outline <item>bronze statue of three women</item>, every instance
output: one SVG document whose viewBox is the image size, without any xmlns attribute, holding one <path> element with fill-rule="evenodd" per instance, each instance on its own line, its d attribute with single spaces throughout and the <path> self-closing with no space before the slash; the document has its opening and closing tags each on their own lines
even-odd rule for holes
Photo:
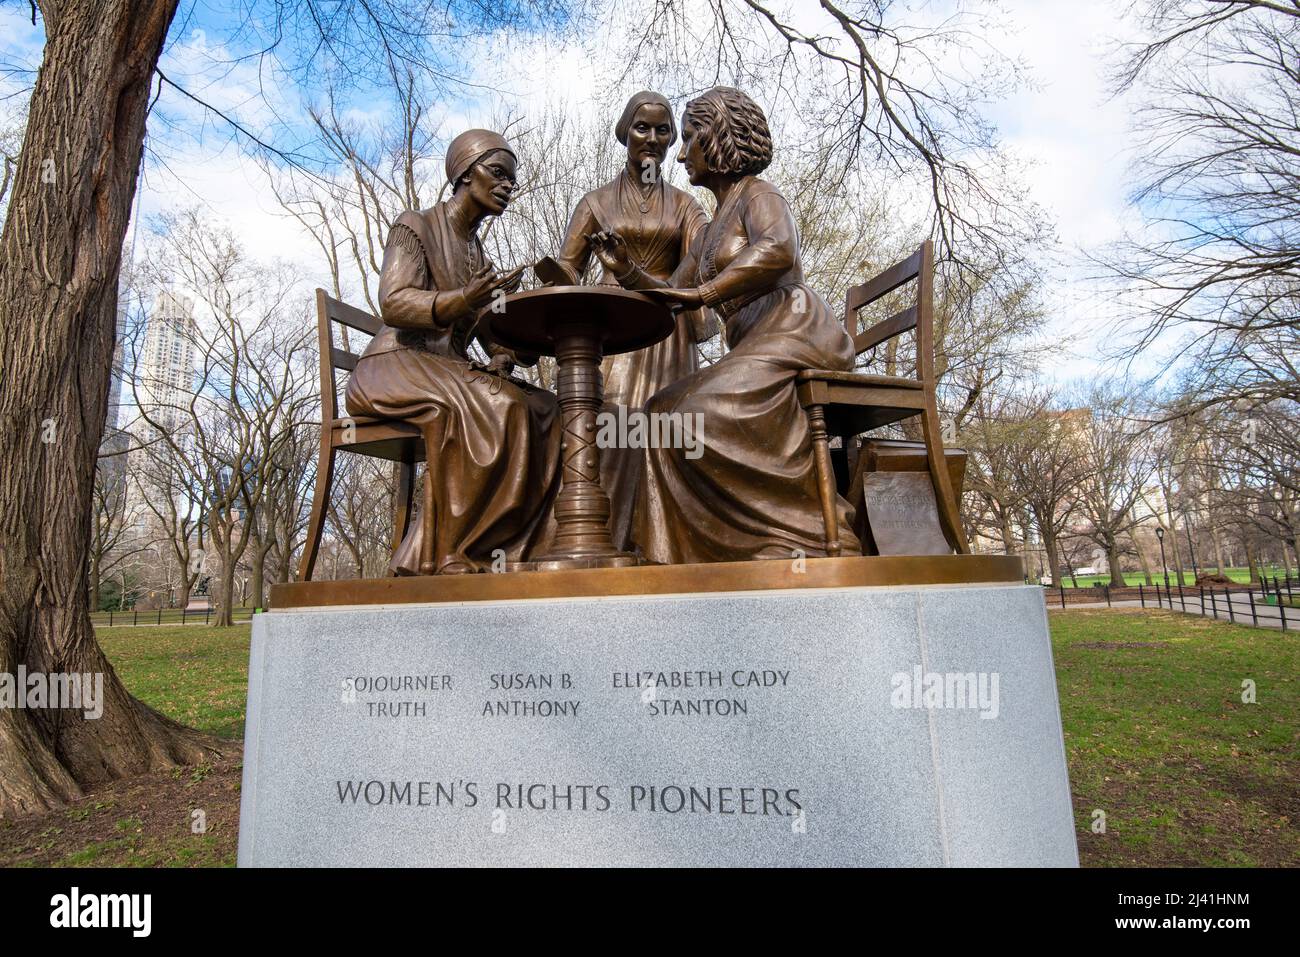
<svg viewBox="0 0 1300 957">
<path fill-rule="evenodd" d="M 761 107 L 739 90 L 720 86 L 687 103 L 679 133 L 666 98 L 646 91 L 631 97 L 614 130 L 628 157 L 615 179 L 583 197 L 572 216 L 563 245 L 548 265 L 546 280 L 579 285 L 593 257 L 602 269 L 594 282 L 641 291 L 676 310 L 673 334 L 647 348 L 606 358 L 602 367 L 606 408 L 653 415 L 702 415 L 707 429 L 701 452 L 669 447 L 602 449 L 601 483 L 611 499 L 611 529 L 616 547 L 637 552 L 645 562 L 672 564 L 824 555 L 825 531 L 815 475 L 809 424 L 796 396 L 796 376 L 801 369 L 851 370 L 852 340 L 823 299 L 804 282 L 796 225 L 788 203 L 760 174 L 772 161 L 772 138 Z M 385 249 L 380 288 L 383 328 L 360 359 L 346 391 L 349 414 L 405 419 L 423 428 L 429 461 L 422 509 L 433 508 L 433 541 L 425 542 L 417 520 L 393 557 L 392 569 L 399 574 L 478 572 L 496 557 L 519 563 L 542 551 L 558 479 L 559 429 L 554 395 L 511 376 L 514 364 L 536 362 L 494 343 L 479 317 L 492 300 L 518 287 L 522 272 L 496 273 L 476 233 L 485 218 L 503 213 L 513 192 L 518 158 L 499 134 L 473 129 L 452 141 L 445 164 L 453 195 L 430 209 L 399 216 Z M 694 197 L 668 183 L 661 169 L 667 150 L 681 136 L 680 161 L 691 184 L 711 191 L 717 203 L 712 221 Z M 841 555 L 860 555 L 849 504 L 838 500 Z M 719 361 L 700 368 L 696 346 L 716 334 L 720 316 L 727 350 Z M 471 362 L 467 347 L 476 339 L 490 358 L 486 363 Z"/>
</svg>

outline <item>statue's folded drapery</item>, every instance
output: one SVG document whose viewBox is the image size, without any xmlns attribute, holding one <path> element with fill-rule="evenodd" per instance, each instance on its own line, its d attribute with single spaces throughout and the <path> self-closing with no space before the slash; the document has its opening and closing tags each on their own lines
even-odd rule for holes
<svg viewBox="0 0 1300 957">
<path fill-rule="evenodd" d="M 649 448 L 633 525 L 632 540 L 645 558 L 662 564 L 824 556 L 824 525 L 818 494 L 808 420 L 797 399 L 795 376 L 807 368 L 849 370 L 854 362 L 852 339 L 821 297 L 804 283 L 794 220 L 784 199 L 769 183 L 748 175 L 738 182 L 669 284 L 697 287 L 724 318 L 728 351 L 720 360 L 668 386 L 649 400 L 647 412 L 703 416 L 703 455 L 690 460 L 683 449 Z M 842 555 L 860 555 L 860 547 L 852 531 L 850 506 L 841 498 L 837 501 Z"/>
<path fill-rule="evenodd" d="M 434 482 L 434 564 L 439 570 L 454 564 L 484 565 L 499 548 L 507 561 L 523 561 L 538 544 L 540 520 L 557 488 L 559 441 L 555 395 L 513 378 L 508 380 L 472 368 L 466 348 L 474 337 L 494 349 L 458 291 L 487 260 L 477 236 L 461 235 L 442 203 L 425 212 L 405 212 L 395 224 L 385 250 L 379 294 L 385 325 L 362 355 L 345 391 L 348 414 L 402 419 L 419 425 L 439 443 L 428 451 L 430 470 L 425 480 Z M 423 522 L 415 521 L 392 559 L 393 571 L 418 574 Z"/>
</svg>

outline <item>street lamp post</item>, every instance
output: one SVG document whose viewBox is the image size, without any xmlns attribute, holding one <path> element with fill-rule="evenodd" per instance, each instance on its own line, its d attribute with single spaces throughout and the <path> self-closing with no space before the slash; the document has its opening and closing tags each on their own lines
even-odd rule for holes
<svg viewBox="0 0 1300 957">
<path fill-rule="evenodd" d="M 1156 528 L 1155 533 L 1159 543 L 1161 554 L 1163 575 L 1167 594 L 1169 593 L 1169 579 L 1164 546 L 1163 544 L 1164 530 L 1161 526 Z"/>
</svg>

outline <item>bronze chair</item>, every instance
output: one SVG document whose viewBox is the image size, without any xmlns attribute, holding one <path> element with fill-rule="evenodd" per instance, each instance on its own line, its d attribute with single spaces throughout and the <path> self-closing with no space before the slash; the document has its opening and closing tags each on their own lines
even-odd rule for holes
<svg viewBox="0 0 1300 957">
<path fill-rule="evenodd" d="M 826 555 L 837 556 L 841 552 L 836 511 L 837 484 L 828 440 L 839 435 L 847 452 L 850 442 L 865 432 L 919 415 L 941 526 L 948 542 L 957 553 L 969 553 L 944 452 L 937 413 L 933 359 L 933 245 L 927 239 L 915 253 L 861 285 L 848 289 L 845 320 L 857 356 L 915 328 L 917 378 L 824 370 L 806 370 L 798 374 L 798 396 L 810 422 L 819 492 L 823 513 Z M 906 309 L 858 333 L 858 310 L 912 281 L 916 280 L 916 298 Z"/>
<path fill-rule="evenodd" d="M 395 501 L 392 545 L 395 550 L 406 533 L 411 517 L 416 462 L 425 459 L 425 441 L 419 427 L 401 421 L 354 416 L 340 418 L 335 370 L 355 371 L 359 355 L 333 346 L 331 323 L 337 323 L 372 337 L 380 331 L 383 323 L 376 317 L 330 297 L 319 287 L 316 291 L 320 361 L 320 384 L 322 404 L 319 460 L 311 515 L 299 573 L 299 581 L 310 581 L 318 553 L 331 491 L 335 456 L 340 450 L 400 463 Z M 432 540 L 431 529 L 426 529 L 426 543 Z M 427 520 L 432 518 L 432 510 L 426 510 Z"/>
</svg>

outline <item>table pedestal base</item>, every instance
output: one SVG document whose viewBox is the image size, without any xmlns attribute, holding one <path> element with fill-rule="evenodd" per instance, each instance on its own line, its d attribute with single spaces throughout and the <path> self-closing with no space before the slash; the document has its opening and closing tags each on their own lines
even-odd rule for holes
<svg viewBox="0 0 1300 957">
<path fill-rule="evenodd" d="M 573 318 L 554 329 L 557 366 L 557 392 L 562 424 L 562 484 L 554 505 L 556 531 L 548 552 L 529 563 L 537 570 L 544 571 L 635 566 L 639 561 L 634 554 L 619 551 L 614 545 L 609 527 L 611 510 L 609 499 L 599 480 L 599 449 L 596 443 L 597 416 L 603 402 L 601 377 L 602 341 L 601 328 L 593 322 Z"/>
<path fill-rule="evenodd" d="M 610 555 L 581 558 L 565 557 L 550 559 L 542 559 L 529 563 L 537 571 L 558 571 L 574 569 L 592 569 L 599 568 L 632 567 L 640 563 L 638 557 L 629 553 L 616 553 Z"/>
</svg>

